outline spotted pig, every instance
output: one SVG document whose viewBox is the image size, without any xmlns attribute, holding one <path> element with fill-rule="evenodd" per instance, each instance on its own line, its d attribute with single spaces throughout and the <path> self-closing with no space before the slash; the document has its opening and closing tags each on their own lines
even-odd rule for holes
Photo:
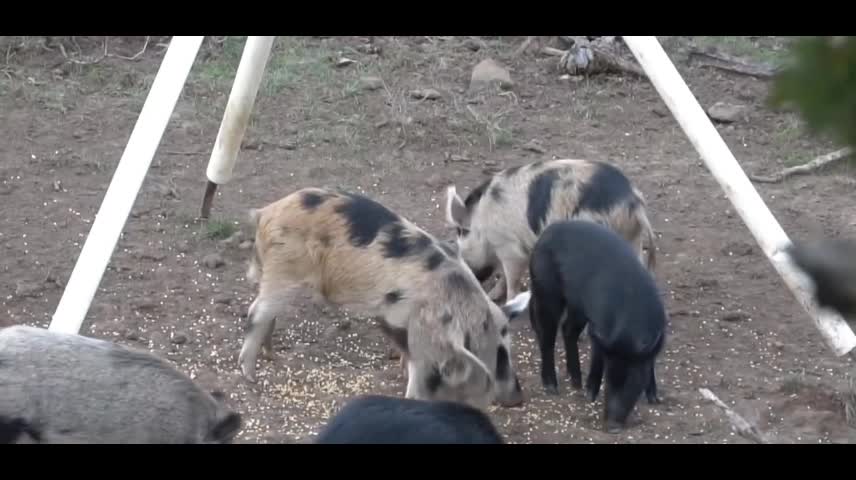
<svg viewBox="0 0 856 480">
<path fill-rule="evenodd" d="M 608 226 L 638 249 L 640 258 L 653 271 L 656 260 L 655 236 L 645 210 L 645 202 L 641 193 L 616 166 L 603 162 L 585 160 L 566 159 L 532 163 L 503 170 L 492 176 L 471 191 L 464 200 L 460 198 L 454 185 L 447 188 L 446 220 L 458 230 L 456 245 L 461 257 L 482 283 L 498 272 L 504 277 L 489 294 L 492 299 L 513 298 L 518 294 L 521 281 L 526 271 L 531 250 L 540 233 L 549 225 L 559 220 L 576 219 L 590 220 Z M 647 238 L 648 244 L 646 256 L 643 243 Z"/>
<path fill-rule="evenodd" d="M 257 296 L 249 308 L 249 325 L 239 357 L 241 369 L 247 379 L 254 381 L 257 357 L 261 351 L 272 356 L 272 336 L 275 317 L 283 312 L 298 292 L 312 291 L 316 300 L 361 312 L 378 319 L 382 331 L 402 353 L 408 370 L 406 398 L 461 401 L 482 408 L 494 400 L 505 406 L 519 405 L 523 400 L 521 388 L 511 363 L 507 313 L 489 299 L 472 273 L 447 245 L 381 204 L 363 195 L 322 188 L 304 188 L 251 213 L 255 229 L 255 251 L 247 276 L 259 285 Z"/>
</svg>

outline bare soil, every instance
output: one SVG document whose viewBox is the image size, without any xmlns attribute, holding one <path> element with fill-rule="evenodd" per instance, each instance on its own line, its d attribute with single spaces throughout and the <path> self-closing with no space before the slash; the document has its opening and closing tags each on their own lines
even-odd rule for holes
<svg viewBox="0 0 856 480">
<path fill-rule="evenodd" d="M 856 431 L 845 424 L 843 400 L 852 359 L 834 357 L 772 267 L 648 81 L 607 75 L 577 81 L 560 78 L 555 57 L 508 57 L 523 38 L 412 37 L 340 38 L 278 37 L 232 182 L 219 188 L 210 221 L 197 220 L 205 181 L 205 171 L 243 44 L 242 38 L 206 40 L 95 298 L 82 333 L 149 350 L 166 357 L 207 387 L 223 389 L 246 420 L 239 442 L 293 442 L 308 438 L 347 399 L 360 393 L 404 394 L 405 382 L 396 360 L 387 358 L 388 344 L 372 322 L 354 314 L 303 303 L 278 322 L 275 361 L 261 361 L 257 385 L 242 380 L 237 363 L 246 312 L 254 293 L 246 278 L 245 212 L 305 186 L 336 186 L 369 194 L 444 239 L 454 234 L 442 221 L 443 189 L 452 181 L 464 192 L 482 180 L 486 171 L 554 157 L 580 157 L 610 161 L 620 166 L 644 191 L 658 236 L 658 278 L 671 318 L 668 346 L 658 365 L 663 405 L 639 404 L 633 427 L 618 436 L 601 433 L 602 396 L 594 405 L 569 387 L 560 346 L 560 396 L 546 396 L 538 378 L 538 353 L 527 321 L 516 326 L 514 356 L 529 400 L 522 408 L 492 410 L 493 419 L 512 443 L 632 442 L 693 443 L 740 442 L 718 410 L 703 401 L 697 389 L 706 386 L 780 443 L 854 442 Z M 138 60 L 127 60 L 143 46 L 142 37 L 109 38 L 108 56 L 89 66 L 73 62 L 99 59 L 103 38 L 0 37 L 6 60 L 0 74 L 0 177 L 3 322 L 48 325 L 164 54 L 156 36 Z M 767 174 L 837 148 L 808 134 L 793 113 L 771 111 L 765 104 L 767 82 L 686 64 L 682 49 L 699 39 L 672 37 L 661 40 L 704 108 L 721 101 L 747 107 L 734 122 L 717 127 L 747 173 Z M 795 239 L 815 235 L 856 235 L 853 168 L 843 165 L 776 184 L 755 185 L 783 227 Z M 489 56 L 508 68 L 515 83 L 513 90 L 467 91 L 472 67 Z M 783 40 L 775 37 L 738 37 L 721 41 L 723 47 L 775 56 L 783 51 Z M 415 89 L 435 89 L 441 97 L 429 101 L 412 98 Z M 342 55 L 357 61 L 350 66 L 334 66 Z M 588 369 L 587 340 L 582 340 L 584 373 Z M 379 89 L 360 77 L 382 78 Z M 543 153 L 526 147 L 533 141 L 543 147 Z"/>
</svg>

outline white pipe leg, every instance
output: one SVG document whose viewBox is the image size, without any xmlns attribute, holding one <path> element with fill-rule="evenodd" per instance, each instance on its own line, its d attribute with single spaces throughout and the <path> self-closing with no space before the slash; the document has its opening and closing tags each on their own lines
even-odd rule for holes
<svg viewBox="0 0 856 480">
<path fill-rule="evenodd" d="M 190 71 L 204 37 L 200 36 L 174 36 L 171 41 L 150 91 L 114 174 L 50 324 L 49 330 L 60 332 L 78 334 L 80 329 L 123 229 Z"/>
</svg>

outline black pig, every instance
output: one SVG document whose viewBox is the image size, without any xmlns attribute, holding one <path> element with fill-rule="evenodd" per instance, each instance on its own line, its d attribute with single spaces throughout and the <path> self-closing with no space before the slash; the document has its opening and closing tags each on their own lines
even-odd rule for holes
<svg viewBox="0 0 856 480">
<path fill-rule="evenodd" d="M 365 395 L 350 401 L 327 424 L 315 440 L 315 444 L 501 444 L 505 442 L 487 415 L 479 410 L 462 403 L 443 401 L 429 401 L 377 395 Z"/>
<path fill-rule="evenodd" d="M 617 433 L 625 427 L 627 418 L 644 390 L 650 404 L 659 403 L 655 373 L 655 360 L 663 348 L 665 340 L 666 314 L 655 280 L 631 244 L 606 227 L 591 221 L 574 220 L 558 222 L 546 228 L 535 245 L 530 262 L 531 296 L 529 303 L 530 320 L 538 341 L 541 354 L 541 381 L 548 394 L 558 394 L 554 354 L 556 336 L 561 325 L 567 359 L 567 370 L 574 388 L 582 388 L 582 381 L 577 340 L 587 324 L 592 347 L 590 372 L 586 384 L 587 398 L 592 402 L 596 399 L 604 374 L 606 378 L 605 422 L 608 433 Z"/>
</svg>

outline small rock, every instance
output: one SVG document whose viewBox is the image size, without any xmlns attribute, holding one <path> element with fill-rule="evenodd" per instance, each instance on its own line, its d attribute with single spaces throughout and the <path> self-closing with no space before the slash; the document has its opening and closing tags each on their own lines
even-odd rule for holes
<svg viewBox="0 0 856 480">
<path fill-rule="evenodd" d="M 778 341 L 774 341 L 773 340 L 772 345 L 775 349 L 780 351 L 784 349 L 785 345 L 782 342 Z"/>
<path fill-rule="evenodd" d="M 721 320 L 725 322 L 737 322 L 742 321 L 747 319 L 749 317 L 745 313 L 741 312 L 729 312 L 722 316 Z"/>
<path fill-rule="evenodd" d="M 212 299 L 215 304 L 220 304 L 231 305 L 234 300 L 231 295 L 227 294 L 220 294 L 218 295 L 217 295 Z"/>
<path fill-rule="evenodd" d="M 245 240 L 238 245 L 239 250 L 247 250 L 252 248 L 254 244 L 255 243 L 251 240 Z"/>
<path fill-rule="evenodd" d="M 744 106 L 740 105 L 729 104 L 724 102 L 717 102 L 707 110 L 707 115 L 713 120 L 722 123 L 731 123 L 737 120 L 738 117 L 744 112 L 745 108 Z"/>
<path fill-rule="evenodd" d="M 722 248 L 721 251 L 722 254 L 728 256 L 747 256 L 752 255 L 754 251 L 753 247 L 749 244 L 744 242 L 731 242 Z"/>
<path fill-rule="evenodd" d="M 475 52 L 480 50 L 482 47 L 481 43 L 473 39 L 467 39 L 464 43 L 464 47 L 471 51 Z"/>
<path fill-rule="evenodd" d="M 53 188 L 54 192 L 59 192 L 63 191 L 62 182 L 59 180 L 57 180 L 53 182 Z"/>
<path fill-rule="evenodd" d="M 467 162 L 471 161 L 471 159 L 465 155 L 456 154 L 452 154 L 449 156 L 449 160 L 453 162 Z"/>
<path fill-rule="evenodd" d="M 206 267 L 211 269 L 215 269 L 221 266 L 225 265 L 225 262 L 221 255 L 216 253 L 212 253 L 205 256 L 202 260 L 202 265 Z"/>
<path fill-rule="evenodd" d="M 351 325 L 351 321 L 346 319 L 339 322 L 338 321 L 337 328 L 342 331 L 350 329 Z"/>
<path fill-rule="evenodd" d="M 132 309 L 139 311 L 153 311 L 159 306 L 158 302 L 151 298 L 147 297 L 143 297 L 132 302 Z"/>
<path fill-rule="evenodd" d="M 15 296 L 23 298 L 34 298 L 40 296 L 43 289 L 42 285 L 33 284 L 24 282 L 18 282 L 16 286 Z"/>
<path fill-rule="evenodd" d="M 522 146 L 523 149 L 537 153 L 542 154 L 546 153 L 546 149 L 542 146 L 541 146 L 539 141 L 533 140 L 529 141 L 529 142 Z"/>
<path fill-rule="evenodd" d="M 176 250 L 180 253 L 186 253 L 190 251 L 190 243 L 186 240 L 181 240 L 176 246 Z"/>
<path fill-rule="evenodd" d="M 188 338 L 186 334 L 181 332 L 177 332 L 172 335 L 171 340 L 172 343 L 177 345 L 181 345 L 186 343 Z"/>
<path fill-rule="evenodd" d="M 500 88 L 507 90 L 513 88 L 514 84 L 507 69 L 504 68 L 492 59 L 488 58 L 475 65 L 471 75 L 470 86 L 470 90 L 479 89 L 495 83 L 499 84 Z"/>
<path fill-rule="evenodd" d="M 384 83 L 382 79 L 378 77 L 369 76 L 365 77 L 360 77 L 360 84 L 363 89 L 371 91 L 377 90 L 383 88 Z"/>
<path fill-rule="evenodd" d="M 152 261 L 155 262 L 159 262 L 165 259 L 166 255 L 162 253 L 158 252 L 148 251 L 138 253 L 137 257 L 142 260 Z"/>
<path fill-rule="evenodd" d="M 442 96 L 438 90 L 428 88 L 430 89 L 419 89 L 413 90 L 410 94 L 412 98 L 420 100 L 424 99 L 427 100 L 436 100 L 442 98 Z"/>
<path fill-rule="evenodd" d="M 668 116 L 668 111 L 665 109 L 661 107 L 655 107 L 651 109 L 651 112 L 658 116 L 662 118 Z"/>
<path fill-rule="evenodd" d="M 336 64 L 335 64 L 337 68 L 343 68 L 351 65 L 355 63 L 356 63 L 356 61 L 345 57 L 342 57 L 337 60 Z"/>
<path fill-rule="evenodd" d="M 139 339 L 139 334 L 135 331 L 129 331 L 125 333 L 124 338 L 131 341 L 135 341 Z"/>
</svg>

